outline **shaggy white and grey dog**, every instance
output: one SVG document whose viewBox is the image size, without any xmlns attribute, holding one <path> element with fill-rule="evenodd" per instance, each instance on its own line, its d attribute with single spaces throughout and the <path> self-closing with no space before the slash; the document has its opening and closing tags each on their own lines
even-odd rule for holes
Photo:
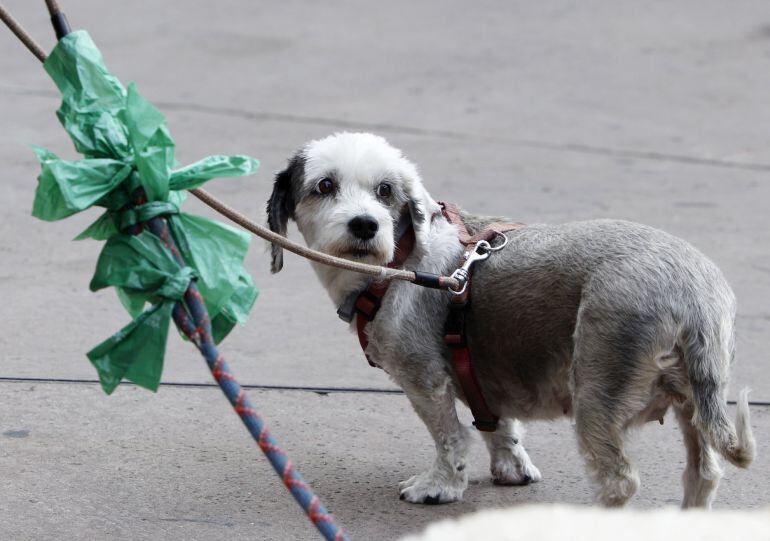
<svg viewBox="0 0 770 541">
<path fill-rule="evenodd" d="M 503 419 L 497 432 L 483 434 L 491 456 L 491 471 L 494 483 L 515 485 L 538 481 L 542 477 L 521 444 L 516 419 L 550 419 L 566 414 L 574 417 L 579 444 L 598 489 L 599 500 L 606 505 L 623 505 L 638 489 L 638 476 L 624 451 L 624 439 L 629 426 L 660 418 L 672 406 L 683 431 L 687 454 L 683 506 L 709 506 L 721 475 L 717 454 L 744 468 L 753 460 L 755 445 L 749 422 L 747 392 L 740 395 L 736 425 L 727 417 L 725 395 L 734 349 L 735 298 L 716 265 L 684 241 L 652 228 L 623 221 L 599 220 L 557 225 L 531 225 L 507 234 L 508 245 L 477 266 L 472 285 L 473 304 L 465 323 L 478 381 L 489 407 Z M 270 229 L 285 235 L 288 219 L 293 219 L 310 247 L 334 255 L 384 266 L 394 258 L 397 224 L 411 219 L 417 244 L 404 267 L 446 275 L 457 267 L 462 250 L 457 229 L 441 215 L 440 208 L 424 188 L 415 166 L 381 137 L 358 133 L 341 133 L 306 144 L 276 178 L 268 206 Z M 442 503 L 460 499 L 467 485 L 465 466 L 469 435 L 456 416 L 455 399 L 464 400 L 442 334 L 448 311 L 448 293 L 393 282 L 375 319 L 366 325 L 367 353 L 404 391 L 435 441 L 437 456 L 431 468 L 400 484 L 401 499 L 422 503 Z M 315 271 L 337 307 L 368 286 L 368 277 L 315 264 Z M 498 219 L 463 214 L 464 223 L 472 234 Z M 282 249 L 272 246 L 272 271 L 282 269 Z"/>
</svg>

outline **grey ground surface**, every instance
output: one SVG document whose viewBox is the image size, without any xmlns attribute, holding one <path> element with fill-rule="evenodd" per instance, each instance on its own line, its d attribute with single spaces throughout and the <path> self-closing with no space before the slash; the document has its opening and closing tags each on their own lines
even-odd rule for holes
<svg viewBox="0 0 770 541">
<path fill-rule="evenodd" d="M 600 217 L 631 219 L 665 229 L 692 242 L 720 265 L 738 296 L 738 355 L 731 392 L 750 384 L 754 400 L 770 401 L 770 372 L 766 367 L 770 322 L 770 106 L 770 5 L 765 2 L 519 2 L 189 1 L 179 2 L 64 0 L 72 25 L 89 29 L 111 68 L 124 82 L 136 81 L 141 91 L 165 112 L 183 164 L 212 153 L 249 153 L 263 161 L 259 176 L 212 182 L 209 190 L 260 221 L 274 174 L 301 142 L 343 129 L 373 131 L 386 136 L 417 163 L 432 194 L 479 212 L 508 215 L 523 222 L 553 222 Z M 314 536 L 216 389 L 165 387 L 156 395 L 127 386 L 106 398 L 95 385 L 0 381 L 0 539 L 48 538 L 193 539 L 223 538 L 306 539 Z M 38 62 L 0 27 L 0 170 L 4 188 L 0 203 L 0 378 L 95 378 L 83 353 L 128 322 L 112 292 L 90 294 L 87 288 L 100 245 L 70 240 L 96 217 L 92 212 L 51 225 L 29 216 L 38 167 L 28 146 L 34 143 L 74 157 L 55 115 L 57 95 Z M 488 482 L 482 445 L 475 446 L 470 488 L 463 503 L 437 507 L 413 506 L 397 501 L 396 483 L 428 466 L 433 445 L 403 396 L 367 393 L 319 395 L 314 393 L 263 391 L 253 397 L 304 474 L 356 539 L 393 539 L 432 520 L 485 507 L 534 501 L 590 503 L 591 498 L 568 421 L 533 424 L 527 446 L 546 479 L 527 488 L 496 488 Z M 284 272 L 271 277 L 262 241 L 255 240 L 247 264 L 262 292 L 247 326 L 236 330 L 222 349 L 244 384 L 394 388 L 382 372 L 370 369 L 305 262 L 289 254 Z M 633 448 L 642 468 L 643 487 L 633 506 L 656 506 L 679 501 L 683 449 L 671 418 L 664 427 L 646 426 Z M 722 507 L 757 507 L 769 502 L 768 463 L 762 452 L 769 440 L 770 408 L 751 409 L 761 455 L 746 474 L 728 467 L 716 504 Z M 197 353 L 172 335 L 163 378 L 171 382 L 208 382 L 210 377 Z M 8 0 L 4 3 L 47 49 L 54 43 L 42 2 Z M 212 215 L 194 200 L 187 209 Z"/>
</svg>

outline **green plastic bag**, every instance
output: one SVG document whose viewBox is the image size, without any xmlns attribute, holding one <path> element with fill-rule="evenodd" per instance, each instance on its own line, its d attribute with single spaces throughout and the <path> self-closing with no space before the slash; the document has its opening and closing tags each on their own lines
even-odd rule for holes
<svg viewBox="0 0 770 541">
<path fill-rule="evenodd" d="M 243 264 L 251 237 L 245 233 L 215 221 L 181 212 L 186 190 L 195 188 L 214 178 L 252 175 L 260 164 L 248 156 L 211 156 L 177 170 L 174 144 L 162 114 L 139 94 L 134 83 L 125 88 L 109 73 L 96 46 L 85 31 L 77 31 L 62 38 L 43 65 L 63 95 L 57 116 L 84 159 L 69 162 L 42 148 L 33 148 L 42 166 L 32 212 L 35 217 L 48 221 L 59 220 L 97 205 L 105 212 L 76 238 L 107 241 L 101 253 L 91 285 L 92 290 L 113 286 L 127 312 L 134 318 L 131 323 L 87 353 L 109 395 L 124 377 L 148 389 L 156 390 L 161 378 L 169 324 L 175 302 L 181 300 L 191 280 L 195 279 L 211 317 L 215 341 L 223 340 L 236 323 L 245 323 L 258 292 Z M 158 216 L 164 217 L 187 266 L 180 267 L 165 245 L 150 233 L 131 234 L 135 226 Z M 138 206 L 133 204 L 138 188 L 143 189 L 146 202 Z"/>
<path fill-rule="evenodd" d="M 119 287 L 124 292 L 135 291 L 154 303 L 152 307 L 139 315 L 128 325 L 88 353 L 88 357 L 97 368 L 103 388 L 109 395 L 124 377 L 146 388 L 156 390 L 160 380 L 170 318 L 175 302 L 182 299 L 190 282 L 195 276 L 195 271 L 190 267 L 180 267 L 159 239 L 150 233 L 144 232 L 136 236 L 116 235 L 109 239 L 100 255 L 95 273 L 90 285 L 92 292 L 110 286 Z M 142 362 L 133 362 L 137 358 L 141 358 Z"/>
</svg>

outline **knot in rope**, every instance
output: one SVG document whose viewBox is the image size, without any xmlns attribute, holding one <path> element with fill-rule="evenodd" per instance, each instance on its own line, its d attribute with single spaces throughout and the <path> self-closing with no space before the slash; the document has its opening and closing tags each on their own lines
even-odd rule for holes
<svg viewBox="0 0 770 541">
<path fill-rule="evenodd" d="M 154 201 L 123 210 L 120 215 L 120 229 L 123 233 L 137 224 L 146 222 L 156 217 L 161 216 L 175 215 L 180 213 L 179 207 L 175 204 L 169 201 Z"/>
</svg>

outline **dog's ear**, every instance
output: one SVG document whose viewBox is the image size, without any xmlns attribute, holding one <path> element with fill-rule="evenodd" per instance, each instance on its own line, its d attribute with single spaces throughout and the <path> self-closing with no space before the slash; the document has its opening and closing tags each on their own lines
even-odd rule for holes
<svg viewBox="0 0 770 541">
<path fill-rule="evenodd" d="M 406 165 L 402 171 L 403 184 L 408 198 L 408 207 L 416 237 L 417 245 L 423 248 L 427 248 L 428 236 L 430 225 L 433 215 L 441 211 L 440 206 L 432 198 L 424 187 L 416 166 L 404 158 Z"/>
<path fill-rule="evenodd" d="M 273 191 L 267 203 L 267 209 L 268 223 L 270 230 L 286 237 L 289 218 L 294 219 L 295 203 L 295 188 L 301 184 L 304 174 L 304 156 L 298 152 L 289 162 L 287 168 L 277 174 L 274 182 Z M 283 268 L 283 249 L 275 244 L 271 244 L 271 273 L 277 273 Z"/>
</svg>

